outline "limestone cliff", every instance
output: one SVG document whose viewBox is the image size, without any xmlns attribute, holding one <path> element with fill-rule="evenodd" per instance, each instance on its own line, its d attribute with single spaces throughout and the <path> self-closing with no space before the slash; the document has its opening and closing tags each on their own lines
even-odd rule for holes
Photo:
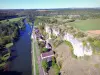
<svg viewBox="0 0 100 75">
<path fill-rule="evenodd" d="M 83 41 L 78 38 L 75 38 L 72 34 L 68 33 L 65 33 L 63 37 L 63 40 L 67 40 L 68 41 L 72 44 L 73 48 L 73 51 L 74 55 L 78 56 L 76 57 L 81 57 L 87 55 L 87 56 L 91 56 L 92 54 L 92 49 L 89 42 L 86 43 L 86 46 L 83 45 Z M 48 26 L 45 27 L 46 33 L 48 33 L 49 37 L 50 40 L 51 38 L 51 34 L 56 35 L 54 36 L 58 36 L 60 33 L 59 29 L 53 28 L 54 27 L 51 28 Z"/>
</svg>

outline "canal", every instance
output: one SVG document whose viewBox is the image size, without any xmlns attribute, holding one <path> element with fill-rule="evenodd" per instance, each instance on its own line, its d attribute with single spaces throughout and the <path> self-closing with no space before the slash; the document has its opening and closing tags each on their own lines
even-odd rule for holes
<svg viewBox="0 0 100 75">
<path fill-rule="evenodd" d="M 30 25 L 26 23 L 25 26 L 26 24 L 26 28 L 24 32 L 21 32 L 21 35 L 19 39 L 14 45 L 12 48 L 14 51 L 15 49 L 16 58 L 15 56 L 14 60 L 11 61 L 10 66 L 10 71 L 22 72 L 21 73 L 23 74 L 21 75 L 31 75 L 32 71 L 31 73 L 32 68 L 31 63 L 31 37 L 30 33 L 32 29 Z"/>
</svg>

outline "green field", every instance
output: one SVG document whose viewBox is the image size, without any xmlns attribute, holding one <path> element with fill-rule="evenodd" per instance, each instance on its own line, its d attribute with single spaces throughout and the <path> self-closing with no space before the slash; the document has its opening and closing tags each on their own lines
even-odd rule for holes
<svg viewBox="0 0 100 75">
<path fill-rule="evenodd" d="M 7 19 L 11 22 L 16 21 L 18 21 L 22 18 L 25 18 L 23 17 L 19 17 L 17 18 Z M 3 20 L 1 21 L 0 22 L 5 22 L 7 20 Z"/>
<path fill-rule="evenodd" d="M 90 20 L 85 20 L 77 21 L 70 23 L 69 24 L 75 27 L 84 31 L 93 30 L 100 30 L 100 19 L 88 19 Z"/>
</svg>

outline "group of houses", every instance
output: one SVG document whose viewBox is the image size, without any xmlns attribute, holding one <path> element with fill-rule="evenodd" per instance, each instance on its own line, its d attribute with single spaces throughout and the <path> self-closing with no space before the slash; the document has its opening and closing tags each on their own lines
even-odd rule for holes
<svg viewBox="0 0 100 75">
<path fill-rule="evenodd" d="M 47 62 L 51 61 L 53 56 L 54 56 L 54 52 L 52 51 L 52 47 L 50 43 L 49 44 L 49 40 L 45 40 L 43 35 L 40 33 L 39 34 L 39 30 L 40 29 L 36 28 L 33 30 L 35 31 L 36 39 L 38 39 L 39 42 L 41 42 L 45 43 L 45 48 L 48 50 L 45 52 L 41 53 L 41 58 L 42 60 L 46 60 Z"/>
</svg>

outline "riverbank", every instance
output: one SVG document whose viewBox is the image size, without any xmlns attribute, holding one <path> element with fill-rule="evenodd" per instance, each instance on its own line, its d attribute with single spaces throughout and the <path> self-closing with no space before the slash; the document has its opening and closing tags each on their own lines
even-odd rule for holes
<svg viewBox="0 0 100 75">
<path fill-rule="evenodd" d="M 31 62 L 31 37 L 28 33 L 32 34 L 31 33 L 31 29 L 30 25 L 26 24 L 25 23 L 26 27 L 26 28 L 24 32 L 17 42 L 15 42 L 14 46 L 11 48 L 16 51 L 14 52 L 16 55 L 15 57 L 14 55 L 14 60 L 11 61 L 9 69 L 11 70 L 9 71 L 14 71 L 23 73 L 21 74 L 23 75 L 31 75 L 31 65 L 32 67 Z"/>
</svg>

